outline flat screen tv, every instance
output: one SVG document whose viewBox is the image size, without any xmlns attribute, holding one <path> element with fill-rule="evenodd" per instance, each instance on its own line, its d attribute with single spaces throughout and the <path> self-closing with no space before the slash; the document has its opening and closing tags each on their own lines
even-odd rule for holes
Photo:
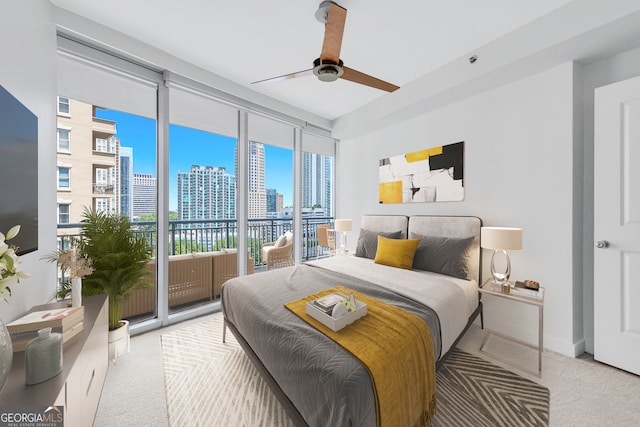
<svg viewBox="0 0 640 427">
<path fill-rule="evenodd" d="M 38 246 L 38 126 L 37 117 L 18 100 L 0 85 L 0 232 L 5 233 L 16 224 L 21 226 L 20 234 L 7 243 L 18 246 L 17 254 L 23 254 L 37 250 Z"/>
</svg>

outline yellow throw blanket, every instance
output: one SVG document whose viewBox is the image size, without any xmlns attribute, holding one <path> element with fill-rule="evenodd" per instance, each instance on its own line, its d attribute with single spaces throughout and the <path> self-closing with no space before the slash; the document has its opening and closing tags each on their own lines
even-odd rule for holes
<svg viewBox="0 0 640 427">
<path fill-rule="evenodd" d="M 287 308 L 311 325 L 339 344 L 363 363 L 371 377 L 376 398 L 377 422 L 378 426 L 429 426 L 436 407 L 436 378 L 433 345 L 430 330 L 424 321 L 417 316 L 400 308 L 341 286 L 332 288 L 286 304 Z M 337 332 L 332 330 L 306 313 L 306 303 L 334 292 L 347 296 L 353 292 L 357 300 L 367 304 L 367 315 Z"/>
</svg>

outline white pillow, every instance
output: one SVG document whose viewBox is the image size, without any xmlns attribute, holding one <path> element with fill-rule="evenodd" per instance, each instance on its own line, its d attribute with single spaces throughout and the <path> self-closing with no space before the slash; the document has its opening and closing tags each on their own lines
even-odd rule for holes
<svg viewBox="0 0 640 427">
<path fill-rule="evenodd" d="M 281 235 L 277 240 L 274 245 L 276 247 L 281 247 L 285 245 L 286 243 L 286 233 L 285 235 Z"/>
<path fill-rule="evenodd" d="M 291 231 L 287 231 L 284 235 L 286 239 L 286 243 L 285 244 L 287 245 L 293 242 L 293 234 Z"/>
</svg>

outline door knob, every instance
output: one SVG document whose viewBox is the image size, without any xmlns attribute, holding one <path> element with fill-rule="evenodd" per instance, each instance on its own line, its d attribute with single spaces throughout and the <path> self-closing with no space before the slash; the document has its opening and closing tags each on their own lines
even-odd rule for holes
<svg viewBox="0 0 640 427">
<path fill-rule="evenodd" d="M 602 241 L 598 241 L 595 243 L 595 247 L 601 249 L 608 248 L 609 246 L 609 242 L 605 240 L 600 240 Z"/>
</svg>

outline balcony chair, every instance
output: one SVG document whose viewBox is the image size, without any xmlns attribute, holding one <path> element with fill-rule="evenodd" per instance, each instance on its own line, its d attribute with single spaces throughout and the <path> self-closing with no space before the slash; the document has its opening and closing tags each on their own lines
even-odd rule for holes
<svg viewBox="0 0 640 427">
<path fill-rule="evenodd" d="M 328 250 L 331 255 L 331 251 L 335 251 L 335 231 L 331 229 L 329 224 L 321 224 L 316 227 L 316 234 L 318 245 L 316 253 L 317 254 L 316 259 L 318 259 L 322 253 L 324 256 L 324 249 L 328 249 Z"/>
<path fill-rule="evenodd" d="M 293 266 L 294 262 L 292 254 L 293 246 L 293 234 L 289 231 L 279 237 L 277 241 L 265 243 L 262 246 L 262 261 L 266 264 L 267 270 L 274 268 Z"/>
</svg>

